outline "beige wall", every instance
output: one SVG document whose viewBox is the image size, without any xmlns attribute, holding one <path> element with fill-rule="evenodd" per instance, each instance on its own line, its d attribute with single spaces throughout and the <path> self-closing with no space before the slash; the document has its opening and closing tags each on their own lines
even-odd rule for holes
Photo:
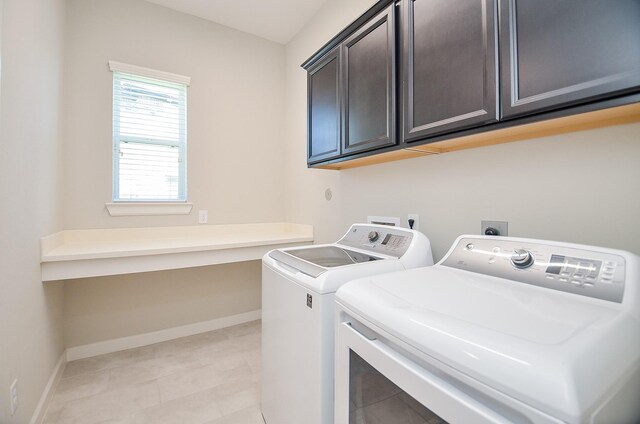
<svg viewBox="0 0 640 424">
<path fill-rule="evenodd" d="M 574 242 L 625 249 L 640 255 L 640 124 L 635 124 L 509 144 L 409 160 L 345 172 L 341 180 L 344 209 L 343 218 L 347 222 L 357 220 L 373 209 L 376 213 L 404 216 L 415 211 L 420 214 L 422 231 L 429 236 L 434 246 L 434 255 L 441 258 L 458 235 L 465 233 L 479 234 L 482 218 L 509 221 L 509 235 Z"/>
<path fill-rule="evenodd" d="M 261 309 L 260 261 L 245 262 L 179 270 L 133 274 L 122 276 L 72 280 L 65 283 L 65 346 L 71 347 L 194 323 Z"/>
<path fill-rule="evenodd" d="M 54 232 L 62 228 L 60 197 L 61 191 L 61 102 L 62 84 L 64 4 L 62 0 L 4 0 L 1 27 L 2 35 L 0 89 L 0 271 L 0 422 L 4 424 L 29 422 L 47 382 L 63 351 L 62 322 L 63 289 L 61 283 L 42 284 L 40 276 L 40 261 L 39 240 L 41 236 Z M 19 405 L 15 415 L 11 417 L 9 405 L 9 386 L 16 377 L 19 381 L 18 386 Z"/>
<path fill-rule="evenodd" d="M 207 209 L 210 224 L 265 222 L 278 222 L 284 220 L 283 154 L 284 46 L 140 0 L 69 0 L 66 37 L 68 77 L 65 96 L 68 116 L 66 132 L 65 228 L 73 229 L 197 224 L 197 209 Z M 188 92 L 188 197 L 195 207 L 189 216 L 110 218 L 103 205 L 111 199 L 111 138 L 112 76 L 107 67 L 108 59 L 190 76 L 192 80 Z M 260 267 L 251 262 L 225 266 L 69 281 L 65 285 L 65 343 L 68 347 L 148 332 L 260 309 Z"/>
<path fill-rule="evenodd" d="M 65 99 L 68 114 L 66 133 L 65 227 L 74 229 L 197 224 L 197 209 L 208 209 L 209 224 L 280 221 L 283 217 L 282 120 L 284 101 L 284 46 L 140 0 L 68 0 L 66 68 L 69 76 L 66 82 Z M 188 90 L 188 199 L 195 204 L 190 216 L 111 218 L 105 208 L 105 203 L 111 201 L 112 149 L 112 75 L 107 66 L 108 59 L 190 76 L 191 84 Z"/>
<path fill-rule="evenodd" d="M 311 222 L 315 225 L 317 242 L 335 240 L 350 223 L 366 220 L 367 215 L 387 215 L 405 218 L 408 213 L 419 213 L 420 229 L 431 239 L 436 259 L 441 258 L 458 235 L 465 233 L 479 233 L 481 219 L 505 220 L 509 222 L 509 235 L 584 243 L 626 249 L 640 255 L 640 124 L 621 126 L 414 159 L 342 171 L 310 170 L 305 167 L 306 141 L 306 73 L 298 66 L 373 2 L 330 0 L 287 47 L 286 164 L 286 220 Z M 326 188 L 332 188 L 334 198 L 327 202 L 323 196 Z"/>
</svg>

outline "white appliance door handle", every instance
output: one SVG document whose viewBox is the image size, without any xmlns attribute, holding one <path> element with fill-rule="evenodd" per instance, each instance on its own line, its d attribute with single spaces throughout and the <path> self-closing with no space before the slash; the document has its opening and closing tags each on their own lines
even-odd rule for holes
<svg viewBox="0 0 640 424">
<path fill-rule="evenodd" d="M 440 372 L 436 375 L 393 349 L 383 342 L 377 337 L 363 334 L 361 326 L 356 327 L 348 322 L 340 323 L 356 340 L 351 337 L 347 343 L 350 348 L 391 381 L 432 411 L 453 423 L 462 422 L 501 424 L 510 424 L 515 420 L 519 422 L 531 422 L 525 416 L 500 404 L 500 410 L 510 409 L 507 414 L 512 416 L 508 419 L 482 404 L 487 401 L 488 396 L 484 395 L 482 402 L 476 399 L 473 393 L 468 393 L 474 389 L 468 388 L 469 392 L 465 391 L 462 383 L 452 378 L 448 379 L 446 373 Z"/>
<path fill-rule="evenodd" d="M 377 340 L 377 337 L 373 334 L 367 334 L 370 332 L 368 332 L 363 328 L 359 326 L 355 326 L 350 322 L 346 322 L 342 324 L 344 324 L 351 328 L 352 330 L 368 340 L 371 341 Z"/>
</svg>

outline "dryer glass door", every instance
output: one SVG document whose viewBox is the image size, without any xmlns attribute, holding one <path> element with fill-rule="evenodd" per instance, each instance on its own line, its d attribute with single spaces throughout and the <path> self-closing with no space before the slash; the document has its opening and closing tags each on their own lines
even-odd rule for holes
<svg viewBox="0 0 640 424">
<path fill-rule="evenodd" d="M 530 408 L 523 408 L 533 419 L 490 396 L 495 391 L 485 392 L 477 388 L 486 388 L 483 384 L 474 388 L 458 379 L 453 370 L 439 367 L 437 363 L 428 362 L 429 358 L 416 356 L 382 334 L 369 323 L 363 324 L 340 310 L 339 322 L 336 326 L 335 351 L 335 423 L 366 424 L 382 423 L 387 424 L 407 423 L 428 424 L 457 423 L 490 424 L 510 424 L 516 422 L 561 423 L 547 415 L 543 417 Z M 499 395 L 501 400 L 507 398 Z"/>
<path fill-rule="evenodd" d="M 349 424 L 369 424 L 378 423 L 393 424 L 410 423 L 447 424 L 447 422 L 397 386 L 356 353 L 350 350 L 349 403 Z"/>
</svg>

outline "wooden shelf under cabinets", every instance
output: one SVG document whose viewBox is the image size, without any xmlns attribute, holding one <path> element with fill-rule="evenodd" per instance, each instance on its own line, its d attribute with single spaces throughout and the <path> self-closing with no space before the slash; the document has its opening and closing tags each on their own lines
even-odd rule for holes
<svg viewBox="0 0 640 424">
<path fill-rule="evenodd" d="M 561 134 L 630 123 L 640 122 L 640 103 L 626 105 L 531 123 L 490 131 L 475 134 L 421 145 L 409 145 L 405 148 L 339 162 L 314 166 L 320 169 L 340 170 L 424 156 L 434 154 L 440 154 L 452 151 L 475 148 L 517 141 L 550 136 Z"/>
</svg>

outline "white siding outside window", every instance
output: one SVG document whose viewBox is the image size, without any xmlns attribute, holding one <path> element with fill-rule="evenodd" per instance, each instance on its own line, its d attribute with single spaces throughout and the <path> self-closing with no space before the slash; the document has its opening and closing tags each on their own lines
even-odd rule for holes
<svg viewBox="0 0 640 424">
<path fill-rule="evenodd" d="M 186 92 L 189 81 L 187 77 L 110 61 L 110 67 L 113 72 L 113 200 L 129 202 L 184 202 L 187 198 L 186 173 L 186 152 L 187 140 L 186 117 Z"/>
</svg>

